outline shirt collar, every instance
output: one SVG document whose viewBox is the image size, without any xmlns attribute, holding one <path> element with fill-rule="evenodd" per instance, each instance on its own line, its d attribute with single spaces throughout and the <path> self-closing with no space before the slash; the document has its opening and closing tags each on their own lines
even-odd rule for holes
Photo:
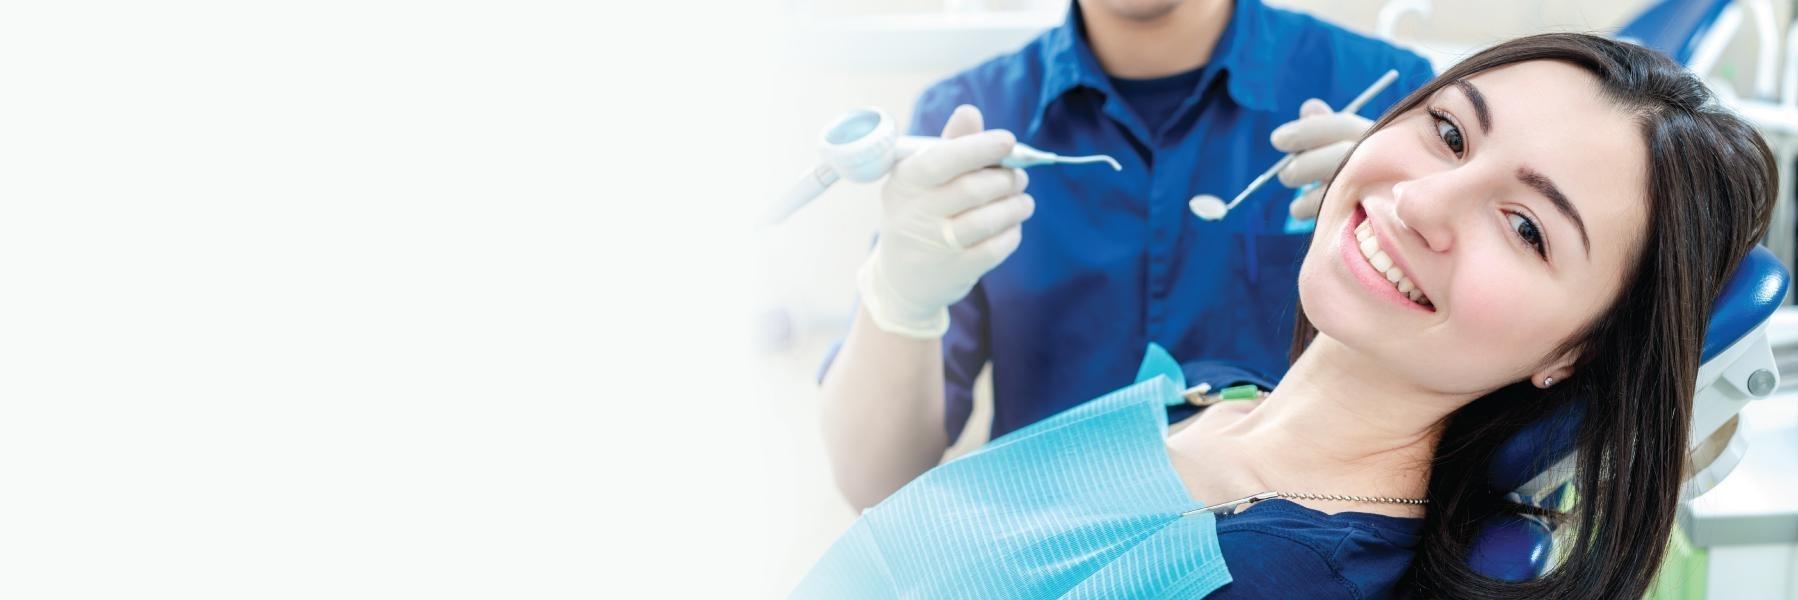
<svg viewBox="0 0 1798 600">
<path fill-rule="evenodd" d="M 1230 21 L 1220 36 L 1211 61 L 1206 66 L 1228 74 L 1227 83 L 1228 95 L 1237 103 L 1253 110 L 1274 110 L 1268 92 L 1276 68 L 1273 42 L 1281 37 L 1268 35 L 1267 9 L 1257 0 L 1236 0 Z M 1100 66 L 1087 41 L 1077 2 L 1069 2 L 1069 13 L 1063 24 L 1045 33 L 1041 51 L 1045 72 L 1041 90 L 1027 131 L 1033 135 L 1039 128 L 1049 106 L 1069 92 L 1080 87 L 1091 88 L 1107 96 L 1115 95 L 1109 79 Z"/>
</svg>

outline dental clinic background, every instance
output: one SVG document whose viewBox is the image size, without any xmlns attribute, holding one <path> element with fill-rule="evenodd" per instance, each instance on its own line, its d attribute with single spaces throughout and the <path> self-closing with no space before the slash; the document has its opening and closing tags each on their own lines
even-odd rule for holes
<svg viewBox="0 0 1798 600">
<path fill-rule="evenodd" d="M 756 227 L 771 198 L 817 162 L 817 133 L 843 110 L 870 105 L 904 116 L 928 84 L 1020 45 L 1066 16 L 1063 0 L 788 0 L 644 2 L 329 0 L 298 3 L 68 1 L 7 3 L 0 11 L 0 598 L 780 598 L 856 516 L 832 485 L 817 422 L 819 359 L 850 323 L 855 268 L 867 253 L 876 220 L 878 185 L 840 184 L 780 226 Z M 1437 1 L 1387 20 L 1389 38 L 1443 64 L 1500 39 L 1541 31 L 1610 29 L 1642 8 L 1640 1 Z M 1387 2 L 1274 1 L 1376 36 Z M 1757 40 L 1746 32 L 1725 47 L 1718 77 L 1750 94 Z M 1789 554 L 1750 566 L 1769 577 L 1791 577 L 1798 560 Z M 952 456 L 979 445 L 980 405 Z M 1770 2 L 1780 33 L 1791 22 L 1791 2 Z"/>
<path fill-rule="evenodd" d="M 784 595 L 857 516 L 833 483 L 820 431 L 819 365 L 832 344 L 843 337 L 855 313 L 855 271 L 867 256 L 879 218 L 880 185 L 840 182 L 782 224 L 754 233 L 757 268 L 751 293 L 756 374 L 773 429 L 767 432 L 770 521 L 779 532 L 767 549 L 784 553 L 772 572 L 770 595 Z M 767 193 L 777 193 L 819 162 L 820 132 L 849 109 L 877 106 L 906 126 L 920 93 L 937 81 L 1018 47 L 1067 18 L 1065 0 L 868 0 L 844 2 L 818 0 L 785 2 L 774 25 L 774 103 L 764 150 L 773 164 Z M 1268 5 L 1306 12 L 1365 35 L 1385 39 L 1428 58 L 1438 71 L 1489 44 L 1523 35 L 1552 31 L 1612 33 L 1654 3 L 1641 0 L 1482 2 L 1459 0 L 1266 0 Z M 1747 460 L 1702 506 L 1713 515 L 1729 515 L 1746 528 L 1794 527 L 1798 510 L 1798 488 L 1798 450 L 1798 398 L 1785 388 L 1774 398 L 1751 405 L 1742 417 L 1750 438 Z M 1794 543 L 1740 543 L 1709 536 L 1686 564 L 1710 577 L 1683 576 L 1660 597 L 1798 598 L 1798 529 L 1793 529 Z M 1780 101 L 1772 84 L 1786 68 L 1792 1 L 1736 2 L 1742 19 L 1735 34 L 1724 39 L 1707 80 L 1725 96 Z M 991 418 L 989 371 L 976 386 L 974 412 L 947 457 L 962 455 L 984 443 Z M 1781 310 L 1770 331 L 1787 389 L 1798 384 L 1798 375 L 1786 367 L 1798 361 L 1798 320 Z M 1791 266 L 1792 154 L 1783 154 L 1781 200 L 1786 212 L 1776 218 L 1769 242 Z M 1795 147 L 1787 134 L 1768 132 L 1776 148 Z M 1773 61 L 1762 66 L 1763 36 Z M 1038 215 L 1057 208 L 1039 202 Z"/>
</svg>

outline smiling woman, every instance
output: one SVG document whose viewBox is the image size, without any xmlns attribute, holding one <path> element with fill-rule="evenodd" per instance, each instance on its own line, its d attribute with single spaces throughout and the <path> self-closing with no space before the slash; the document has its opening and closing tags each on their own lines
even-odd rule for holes
<svg viewBox="0 0 1798 600">
<path fill-rule="evenodd" d="M 1724 279 L 1767 230 L 1775 186 L 1771 155 L 1752 127 L 1714 106 L 1705 87 L 1672 61 L 1643 48 L 1586 35 L 1553 33 L 1499 44 L 1455 66 L 1389 110 L 1344 162 L 1324 196 L 1314 237 L 1302 264 L 1293 365 L 1280 385 L 1257 404 L 1231 403 L 1207 410 L 1168 437 L 1162 403 L 1176 386 L 1154 377 L 995 440 L 981 450 L 933 470 L 868 511 L 809 576 L 799 595 L 867 592 L 870 585 L 915 595 L 1266 597 L 1638 598 L 1652 581 L 1669 538 L 1689 435 L 1690 405 L 1707 315 Z M 1513 504 L 1485 484 L 1485 468 L 1499 445 L 1523 426 L 1577 399 L 1583 403 L 1575 512 L 1565 515 Z M 1553 571 L 1533 581 L 1499 582 L 1471 571 L 1467 553 L 1479 521 L 1518 511 L 1566 521 L 1570 547 Z"/>
<path fill-rule="evenodd" d="M 1674 515 L 1689 433 L 1690 405 L 1706 317 L 1721 284 L 1747 250 L 1764 235 L 1776 186 L 1769 151 L 1750 126 L 1715 107 L 1707 89 L 1672 62 L 1634 46 L 1581 35 L 1556 34 L 1523 38 L 1492 48 L 1450 69 L 1390 110 L 1343 165 L 1326 196 L 1318 228 L 1343 234 L 1316 239 L 1301 276 L 1295 367 L 1286 382 L 1325 379 L 1326 363 L 1357 364 L 1357 377 L 1385 382 L 1349 400 L 1390 427 L 1419 432 L 1417 493 L 1433 500 L 1423 512 L 1422 539 L 1404 588 L 1422 596 L 1472 598 L 1640 597 L 1661 561 Z M 1495 448 L 1518 428 L 1577 398 L 1586 404 L 1579 437 L 1578 507 L 1559 518 L 1576 526 L 1557 568 L 1536 581 L 1497 582 L 1473 573 L 1466 564 L 1474 524 L 1491 515 L 1525 510 L 1488 489 L 1481 478 Z M 1367 272 L 1399 272 L 1434 310 L 1393 307 L 1391 287 L 1372 285 Z"/>
</svg>

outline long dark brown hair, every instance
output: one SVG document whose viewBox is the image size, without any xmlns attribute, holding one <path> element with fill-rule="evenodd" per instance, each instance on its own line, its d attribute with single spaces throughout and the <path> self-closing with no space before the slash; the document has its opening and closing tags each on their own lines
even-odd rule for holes
<svg viewBox="0 0 1798 600">
<path fill-rule="evenodd" d="M 1446 417 L 1433 459 L 1422 535 L 1413 564 L 1399 588 L 1408 597 L 1493 598 L 1640 598 L 1654 579 L 1669 540 L 1687 453 L 1692 398 L 1708 314 L 1725 278 L 1767 230 L 1776 191 L 1775 159 L 1751 125 L 1715 105 L 1709 90 L 1690 73 L 1663 55 L 1641 47 L 1584 34 L 1544 34 L 1517 39 L 1489 48 L 1454 66 L 1392 107 L 1369 131 L 1377 131 L 1418 106 L 1446 85 L 1501 66 L 1536 60 L 1561 61 L 1595 75 L 1604 96 L 1637 123 L 1648 154 L 1644 168 L 1648 214 L 1645 237 L 1614 304 L 1560 346 L 1576 356 L 1575 376 L 1544 391 L 1524 380 L 1485 395 Z M 1559 543 L 1571 545 L 1551 572 L 1531 581 L 1505 582 L 1483 577 L 1468 567 L 1468 550 L 1481 521 L 1497 514 L 1541 511 L 1511 503 L 1487 485 L 1487 467 L 1497 448 L 1523 426 L 1573 401 L 1585 404 L 1577 435 L 1576 506 L 1569 512 L 1549 515 L 1563 525 Z M 1292 356 L 1294 361 L 1318 332 L 1299 308 Z"/>
</svg>

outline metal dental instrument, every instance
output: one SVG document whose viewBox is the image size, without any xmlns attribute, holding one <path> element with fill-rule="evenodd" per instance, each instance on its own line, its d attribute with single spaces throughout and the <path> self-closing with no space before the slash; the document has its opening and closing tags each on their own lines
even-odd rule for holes
<svg viewBox="0 0 1798 600">
<path fill-rule="evenodd" d="M 1251 504 L 1281 497 L 1278 493 L 1269 491 L 1234 500 L 1207 506 L 1187 511 L 1181 514 L 1181 517 L 1208 512 L 1217 512 L 1221 511 L 1226 514 L 1232 512 L 1235 507 L 1246 504 Z"/>
<path fill-rule="evenodd" d="M 823 163 L 808 172 L 779 198 L 764 221 L 765 225 L 776 224 L 820 195 L 839 179 L 861 182 L 871 182 L 886 174 L 897 161 L 942 141 L 937 137 L 900 135 L 892 119 L 878 109 L 864 108 L 849 112 L 825 130 L 820 140 Z M 1122 171 L 1121 165 L 1109 155 L 1063 156 L 1018 143 L 1007 157 L 998 162 L 999 166 L 1019 168 L 1059 164 L 1067 165 L 1105 163 L 1117 171 Z"/>
<path fill-rule="evenodd" d="M 1017 143 L 1009 155 L 1000 161 L 1001 167 L 1022 168 L 1045 165 L 1062 164 L 1090 164 L 1101 163 L 1109 165 L 1115 171 L 1121 171 L 1122 167 L 1115 159 L 1108 155 L 1066 156 L 1037 149 L 1022 143 Z M 900 139 L 898 149 L 902 157 L 940 141 L 941 138 L 914 136 L 905 136 Z"/>
<path fill-rule="evenodd" d="M 1219 197 L 1207 194 L 1196 195 L 1189 202 L 1189 208 L 1193 214 L 1206 221 L 1217 221 L 1223 219 L 1231 209 L 1264 184 L 1280 171 L 1292 163 L 1297 154 L 1288 154 L 1255 179 L 1230 202 L 1226 205 Z M 1396 70 L 1388 70 L 1369 87 L 1341 109 L 1339 113 L 1355 113 L 1392 82 L 1396 80 L 1397 74 Z"/>
</svg>

